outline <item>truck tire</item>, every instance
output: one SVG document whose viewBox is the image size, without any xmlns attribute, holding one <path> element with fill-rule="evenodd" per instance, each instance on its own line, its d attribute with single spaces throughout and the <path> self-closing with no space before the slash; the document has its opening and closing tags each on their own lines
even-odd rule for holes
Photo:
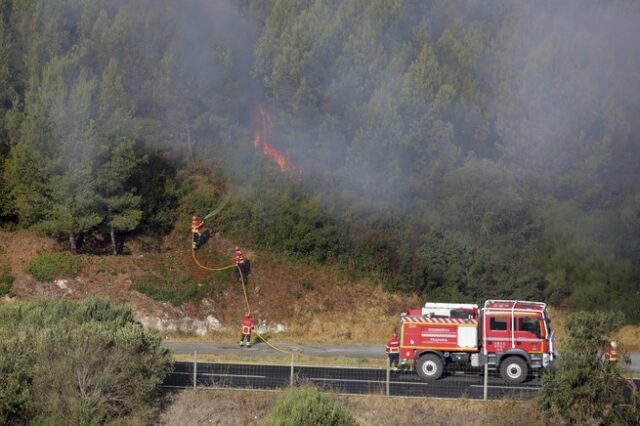
<svg viewBox="0 0 640 426">
<path fill-rule="evenodd" d="M 428 380 L 437 380 L 442 376 L 443 372 L 443 364 L 442 360 L 438 355 L 434 354 L 426 354 L 421 356 L 416 363 L 416 371 L 419 376 L 423 379 Z"/>
<path fill-rule="evenodd" d="M 510 356 L 503 360 L 500 365 L 500 372 L 501 376 L 506 383 L 516 385 L 514 384 L 519 384 L 525 381 L 528 375 L 528 367 L 526 361 L 517 356 Z"/>
</svg>

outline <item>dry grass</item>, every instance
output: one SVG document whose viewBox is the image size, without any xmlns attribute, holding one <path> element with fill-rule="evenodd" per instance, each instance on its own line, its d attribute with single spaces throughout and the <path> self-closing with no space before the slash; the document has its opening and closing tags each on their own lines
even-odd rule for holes
<svg viewBox="0 0 640 426">
<path fill-rule="evenodd" d="M 279 396 L 281 392 L 232 390 L 187 390 L 171 394 L 167 397 L 166 406 L 155 423 L 162 425 L 257 425 L 262 423 Z"/>
<path fill-rule="evenodd" d="M 344 396 L 334 395 L 333 398 L 342 401 L 360 425 L 461 425 L 515 425 L 519 426 L 538 425 L 542 423 L 542 417 L 535 401 L 519 402 L 508 400 L 487 402 L 467 400 L 445 400 L 422 398 L 407 398 L 376 396 Z M 193 425 L 260 425 L 278 398 L 282 395 L 284 391 L 263 391 L 223 390 L 185 390 L 169 396 L 166 408 L 159 416 L 158 423 L 164 425 L 188 424 Z"/>
<path fill-rule="evenodd" d="M 640 325 L 628 325 L 623 327 L 611 337 L 615 340 L 621 342 L 623 350 L 628 353 L 636 353 L 640 352 Z M 563 325 L 570 312 L 553 308 L 549 308 L 552 321 L 552 327 L 556 334 L 556 341 L 558 345 L 558 350 L 562 351 L 563 342 L 566 337 L 566 332 Z"/>
<path fill-rule="evenodd" d="M 378 396 L 364 397 L 349 396 L 338 398 L 343 400 L 349 410 L 359 423 L 363 425 L 395 425 L 399 424 L 408 425 L 458 425 L 462 424 L 487 425 L 514 425 L 522 426 L 542 424 L 542 418 L 535 401 L 521 402 L 510 400 L 484 402 L 471 400 L 444 400 L 421 398 L 406 398 Z"/>
<path fill-rule="evenodd" d="M 286 331 L 275 334 L 265 334 L 266 338 L 273 338 L 277 336 L 277 340 L 285 343 L 328 344 L 377 344 L 384 345 L 389 338 L 399 319 L 399 313 L 389 314 L 384 312 L 382 308 L 369 307 L 357 312 L 344 312 L 318 313 L 311 315 L 304 315 L 295 322 L 286 324 Z M 239 326 L 226 326 L 201 337 L 176 334 L 167 334 L 167 338 L 172 341 L 195 342 L 214 342 L 227 343 L 234 342 L 238 339 L 240 327 Z M 373 317 L 376 323 L 370 322 Z"/>
<path fill-rule="evenodd" d="M 627 325 L 622 328 L 615 334 L 614 338 L 622 343 L 622 347 L 625 352 L 634 353 L 640 352 L 640 325 Z"/>
<path fill-rule="evenodd" d="M 386 358 L 364 358 L 342 357 L 330 357 L 307 355 L 303 353 L 301 354 L 296 354 L 294 360 L 295 365 L 331 366 L 344 367 L 385 368 L 386 364 Z M 291 361 L 291 356 L 289 353 L 283 354 L 278 353 L 253 355 L 233 354 L 199 354 L 197 356 L 197 360 L 201 362 L 248 363 L 273 364 L 276 365 L 290 365 Z M 173 355 L 176 361 L 193 362 L 193 355 Z"/>
</svg>

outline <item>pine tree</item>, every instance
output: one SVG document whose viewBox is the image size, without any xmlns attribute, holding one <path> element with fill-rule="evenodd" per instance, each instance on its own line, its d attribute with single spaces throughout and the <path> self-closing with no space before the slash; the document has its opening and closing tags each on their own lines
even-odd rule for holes
<svg viewBox="0 0 640 426">
<path fill-rule="evenodd" d="M 97 87 L 96 78 L 90 78 L 85 70 L 77 71 L 76 60 L 72 55 L 54 59 L 44 70 L 41 84 L 32 77 L 32 89 L 27 101 L 26 117 L 21 137 L 12 154 L 7 173 L 21 221 L 56 236 L 66 235 L 69 239 L 70 249 L 75 254 L 79 238 L 102 221 L 93 175 L 96 151 L 96 141 L 94 99 Z"/>
<path fill-rule="evenodd" d="M 145 159 L 137 154 L 134 148 L 132 136 L 132 106 L 128 100 L 116 61 L 112 59 L 102 74 L 98 99 L 99 105 L 97 121 L 101 142 L 101 147 L 102 154 L 99 159 L 99 164 L 96 174 L 96 185 L 101 201 L 104 219 L 104 224 L 108 229 L 112 245 L 113 255 L 121 253 L 122 244 L 118 242 L 117 233 L 135 230 L 142 218 L 141 197 L 135 194 L 135 188 L 131 188 L 131 179 L 136 169 Z"/>
</svg>

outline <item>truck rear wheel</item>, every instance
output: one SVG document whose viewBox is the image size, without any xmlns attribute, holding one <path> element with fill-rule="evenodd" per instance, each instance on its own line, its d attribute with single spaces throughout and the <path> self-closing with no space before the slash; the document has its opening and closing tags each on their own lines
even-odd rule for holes
<svg viewBox="0 0 640 426">
<path fill-rule="evenodd" d="M 442 359 L 438 356 L 434 354 L 426 354 L 419 358 L 416 364 L 416 371 L 418 375 L 422 378 L 426 380 L 435 380 L 439 379 L 442 375 L 443 371 L 443 364 Z"/>
<path fill-rule="evenodd" d="M 510 384 L 519 384 L 525 381 L 527 377 L 528 373 L 528 367 L 526 362 L 520 357 L 515 356 L 511 356 L 503 360 L 500 365 L 500 374 L 504 381 Z"/>
</svg>

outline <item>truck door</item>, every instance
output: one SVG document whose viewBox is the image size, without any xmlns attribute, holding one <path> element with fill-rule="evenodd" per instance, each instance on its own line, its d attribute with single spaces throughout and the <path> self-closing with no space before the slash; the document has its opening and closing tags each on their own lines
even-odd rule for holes
<svg viewBox="0 0 640 426">
<path fill-rule="evenodd" d="M 515 320 L 516 324 L 515 337 L 515 342 L 516 348 L 522 349 L 530 353 L 543 353 L 543 342 L 542 331 L 540 328 L 540 318 L 534 315 L 520 316 L 516 315 Z"/>
<path fill-rule="evenodd" d="M 511 348 L 511 314 L 506 315 L 503 313 L 489 313 L 485 316 L 486 322 L 486 349 L 488 353 L 501 353 Z"/>
</svg>

